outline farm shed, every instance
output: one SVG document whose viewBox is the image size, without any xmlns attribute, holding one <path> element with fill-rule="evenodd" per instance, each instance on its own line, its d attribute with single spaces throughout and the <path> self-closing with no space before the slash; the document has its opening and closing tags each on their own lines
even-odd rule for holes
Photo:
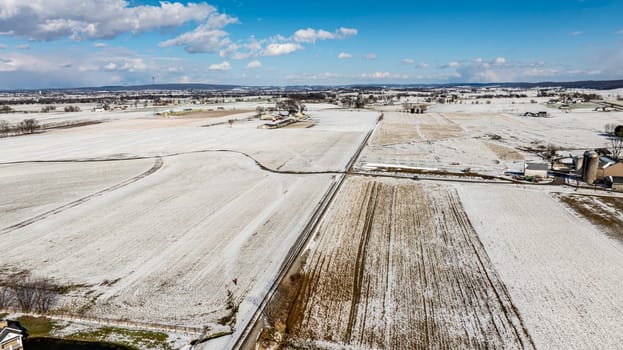
<svg viewBox="0 0 623 350">
<path fill-rule="evenodd" d="M 606 183 L 610 186 L 611 189 L 615 191 L 623 191 L 623 176 L 609 176 L 605 178 Z"/>
<path fill-rule="evenodd" d="M 23 340 L 27 337 L 27 333 L 26 329 L 21 326 L 17 321 L 6 320 L 2 320 L 0 323 L 0 349 L 5 350 L 14 350 L 23 349 Z"/>
<path fill-rule="evenodd" d="M 530 176 L 534 177 L 547 178 L 548 174 L 548 164 L 546 163 L 526 163 L 524 167 L 524 176 Z"/>
<path fill-rule="evenodd" d="M 598 177 L 603 178 L 611 176 L 619 177 L 623 177 L 623 163 L 619 162 L 607 157 L 600 157 L 599 167 L 598 172 Z"/>
</svg>

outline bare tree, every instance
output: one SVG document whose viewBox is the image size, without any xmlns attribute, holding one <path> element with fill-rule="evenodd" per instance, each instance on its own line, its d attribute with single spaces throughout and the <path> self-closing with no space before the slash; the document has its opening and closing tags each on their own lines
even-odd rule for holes
<svg viewBox="0 0 623 350">
<path fill-rule="evenodd" d="M 605 134 L 611 135 L 614 134 L 614 131 L 616 127 L 616 124 L 612 123 L 608 123 L 610 124 L 606 124 L 604 128 Z"/>
<path fill-rule="evenodd" d="M 293 99 L 286 99 L 276 103 L 276 108 L 279 110 L 283 110 L 288 111 L 289 114 L 293 114 L 304 111 L 304 105 L 300 103 L 301 102 Z"/>
<path fill-rule="evenodd" d="M 10 126 L 7 121 L 3 120 L 0 120 L 0 137 L 5 137 L 9 135 L 9 133 L 11 130 Z"/>
<path fill-rule="evenodd" d="M 46 312 L 52 307 L 58 296 L 59 287 L 54 284 L 51 280 L 44 278 L 19 275 L 20 276 L 15 276 L 7 283 L 8 287 L 13 293 L 17 307 L 24 312 L 30 312 L 34 311 L 39 312 Z"/>
<path fill-rule="evenodd" d="M 255 115 L 259 118 L 265 111 L 265 108 L 262 106 L 257 106 L 256 111 L 257 114 Z"/>
<path fill-rule="evenodd" d="M 610 136 L 609 148 L 611 155 L 615 160 L 619 160 L 623 152 L 623 134 L 618 134 L 620 135 L 615 135 L 611 137 Z"/>
<path fill-rule="evenodd" d="M 13 304 L 14 300 L 12 291 L 8 288 L 6 287 L 0 286 L 0 310 L 6 310 L 10 308 Z"/>
<path fill-rule="evenodd" d="M 24 119 L 23 121 L 19 123 L 19 129 L 20 129 L 22 133 L 28 133 L 32 134 L 33 133 L 40 128 L 40 125 L 39 125 L 37 120 L 33 119 Z"/>
</svg>

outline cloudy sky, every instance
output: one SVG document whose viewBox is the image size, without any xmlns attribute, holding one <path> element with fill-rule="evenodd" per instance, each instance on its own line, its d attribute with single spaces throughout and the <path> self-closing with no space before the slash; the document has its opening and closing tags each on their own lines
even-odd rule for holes
<svg viewBox="0 0 623 350">
<path fill-rule="evenodd" d="M 217 83 L 251 85 L 484 82 L 623 79 L 623 0 L 567 0 L 379 1 L 325 0 L 307 1 L 243 0 L 215 1 L 91 0 L 0 0 L 0 89 L 150 84 L 153 76 L 157 83 Z"/>
</svg>

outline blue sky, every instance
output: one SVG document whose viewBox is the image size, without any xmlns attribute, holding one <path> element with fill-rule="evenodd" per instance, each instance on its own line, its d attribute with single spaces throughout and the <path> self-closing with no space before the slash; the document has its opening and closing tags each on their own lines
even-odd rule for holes
<svg viewBox="0 0 623 350">
<path fill-rule="evenodd" d="M 185 82 L 260 85 L 384 83 L 412 83 L 548 81 L 623 79 L 623 0 L 394 1 L 265 1 L 231 0 L 208 1 L 96 0 L 0 0 L 0 89 L 149 84 L 154 76 L 159 83 Z"/>
</svg>

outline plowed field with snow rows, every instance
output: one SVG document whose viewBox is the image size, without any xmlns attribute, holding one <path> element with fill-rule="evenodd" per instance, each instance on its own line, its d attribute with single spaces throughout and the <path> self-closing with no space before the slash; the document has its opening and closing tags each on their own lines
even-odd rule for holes
<svg viewBox="0 0 623 350">
<path fill-rule="evenodd" d="M 509 296 L 462 207 L 456 191 L 450 187 L 430 184 L 423 185 L 407 180 L 381 180 L 364 177 L 350 177 L 344 184 L 310 246 L 310 251 L 304 269 L 305 278 L 288 317 L 288 330 L 293 344 L 329 348 L 346 346 L 361 349 L 479 348 L 534 348 L 533 344 Z"/>
</svg>

